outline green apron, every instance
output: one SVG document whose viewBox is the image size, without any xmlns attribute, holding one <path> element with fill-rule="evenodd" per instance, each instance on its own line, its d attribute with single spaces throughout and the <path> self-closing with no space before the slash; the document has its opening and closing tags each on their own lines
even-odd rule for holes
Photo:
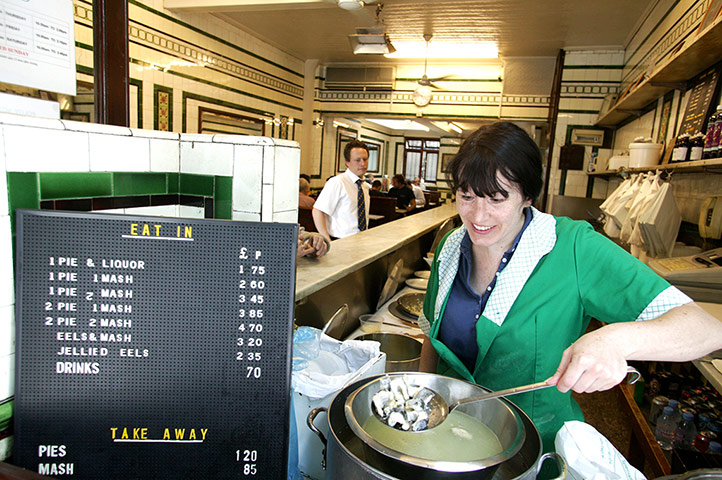
<svg viewBox="0 0 722 480">
<path fill-rule="evenodd" d="M 584 333 L 592 316 L 604 322 L 634 321 L 650 302 L 670 285 L 651 270 L 615 244 L 593 230 L 588 223 L 556 218 L 556 238 L 550 251 L 539 259 L 500 325 L 489 320 L 489 303 L 476 324 L 476 339 L 479 351 L 474 370 L 470 372 L 458 358 L 437 337 L 448 294 L 437 317 L 433 316 L 439 285 L 439 263 L 443 261 L 442 251 L 451 235 L 464 235 L 459 230 L 449 233 L 437 250 L 425 299 L 424 314 L 430 321 L 429 337 L 440 357 L 437 370 L 439 374 L 465 379 L 493 390 L 497 390 L 544 381 L 556 371 L 563 351 Z M 555 387 L 517 395 L 510 399 L 529 416 L 541 434 L 545 451 L 552 451 L 556 433 L 566 420 L 584 420 L 581 410 L 569 392 L 561 394 Z M 505 271 L 516 261 L 523 261 L 521 242 Z M 534 235 L 534 229 L 528 227 L 523 236 Z M 534 210 L 534 216 L 544 215 Z M 504 277 L 499 277 L 496 289 Z"/>
</svg>

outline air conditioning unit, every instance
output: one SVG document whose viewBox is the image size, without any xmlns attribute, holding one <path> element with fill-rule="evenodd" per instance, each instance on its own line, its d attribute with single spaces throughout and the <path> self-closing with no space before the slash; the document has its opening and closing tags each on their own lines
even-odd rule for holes
<svg viewBox="0 0 722 480">
<path fill-rule="evenodd" d="M 571 136 L 571 144 L 574 145 L 602 146 L 604 138 L 604 130 L 580 129 L 573 129 Z"/>
<path fill-rule="evenodd" d="M 331 90 L 347 90 L 362 91 L 366 90 L 381 91 L 390 91 L 394 89 L 395 71 L 394 67 L 337 67 L 329 66 L 326 70 L 326 76 L 324 84 L 325 88 Z"/>
</svg>

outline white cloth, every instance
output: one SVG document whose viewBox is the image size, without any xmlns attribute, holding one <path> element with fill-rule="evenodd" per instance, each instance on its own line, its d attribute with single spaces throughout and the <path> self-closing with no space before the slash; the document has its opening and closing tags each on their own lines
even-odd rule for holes
<svg viewBox="0 0 722 480">
<path fill-rule="evenodd" d="M 319 195 L 313 207 L 328 215 L 327 227 L 329 235 L 336 238 L 343 238 L 359 232 L 358 223 L 358 207 L 357 202 L 358 188 L 356 181 L 360 178 L 348 169 L 342 173 L 330 178 Z M 369 186 L 363 179 L 361 183 L 364 194 L 366 218 L 366 223 L 368 226 L 368 216 L 370 205 Z"/>
<path fill-rule="evenodd" d="M 412 184 L 413 193 L 414 193 L 416 201 L 416 208 L 424 207 L 425 205 L 425 197 L 422 189 L 418 186 L 414 184 Z"/>
</svg>

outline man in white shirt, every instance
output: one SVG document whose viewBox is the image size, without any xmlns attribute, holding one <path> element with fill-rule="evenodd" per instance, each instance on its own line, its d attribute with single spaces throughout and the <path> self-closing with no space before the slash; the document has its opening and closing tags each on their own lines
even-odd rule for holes
<svg viewBox="0 0 722 480">
<path fill-rule="evenodd" d="M 411 181 L 410 187 L 412 188 L 416 201 L 416 209 L 425 207 L 425 197 L 422 189 L 419 184 L 421 179 L 417 176 L 412 183 Z"/>
<path fill-rule="evenodd" d="M 344 150 L 344 156 L 346 167 L 344 172 L 329 179 L 317 199 L 313 207 L 312 214 L 316 228 L 320 234 L 330 241 L 335 238 L 341 238 L 352 235 L 366 229 L 368 225 L 368 214 L 370 206 L 369 185 L 362 179 L 368 167 L 368 150 L 365 144 L 358 140 L 353 140 L 347 144 Z"/>
</svg>

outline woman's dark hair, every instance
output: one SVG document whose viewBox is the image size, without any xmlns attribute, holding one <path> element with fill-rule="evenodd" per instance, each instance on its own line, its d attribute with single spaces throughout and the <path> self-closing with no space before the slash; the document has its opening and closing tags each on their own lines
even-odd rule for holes
<svg viewBox="0 0 722 480">
<path fill-rule="evenodd" d="M 534 201 L 540 193 L 543 186 L 541 153 L 532 138 L 522 129 L 510 122 L 499 122 L 480 128 L 464 141 L 457 154 L 448 165 L 452 176 L 452 190 L 472 191 L 479 197 L 490 197 L 498 193 L 508 198 L 508 192 L 498 183 L 497 172 L 509 181 L 518 185 L 524 198 Z"/>
<path fill-rule="evenodd" d="M 364 142 L 355 139 L 348 142 L 345 147 L 343 152 L 344 156 L 346 162 L 350 161 L 351 150 L 355 148 L 360 148 L 365 149 L 368 155 L 369 151 L 367 146 Z"/>
</svg>

